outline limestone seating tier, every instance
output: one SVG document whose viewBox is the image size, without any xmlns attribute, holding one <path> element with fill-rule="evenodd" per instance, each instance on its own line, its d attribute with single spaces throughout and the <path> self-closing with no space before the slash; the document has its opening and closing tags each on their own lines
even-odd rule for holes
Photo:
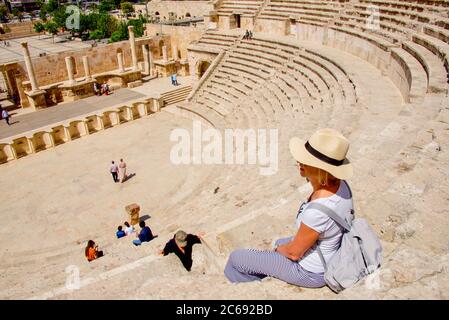
<svg viewBox="0 0 449 320">
<path fill-rule="evenodd" d="M 404 132 L 401 136 L 393 135 L 390 137 L 387 136 L 386 132 L 395 126 L 395 121 L 409 121 L 409 118 L 402 118 L 402 120 L 400 115 L 399 117 L 394 119 L 390 119 L 390 123 L 386 122 L 385 124 L 379 126 L 380 128 L 383 127 L 385 131 L 382 134 L 382 139 L 386 139 L 381 143 L 385 143 L 392 146 L 389 147 L 392 148 L 398 143 L 393 140 L 397 139 L 402 142 L 407 140 L 406 146 L 398 149 L 394 152 L 396 156 L 395 155 L 391 161 L 393 163 L 403 158 L 402 151 L 408 148 L 413 144 L 417 142 L 416 141 L 412 134 L 409 138 L 406 138 L 407 132 Z M 234 194 L 236 193 L 242 196 L 240 198 L 246 199 L 243 203 L 247 202 L 246 206 L 251 206 L 251 199 L 248 199 L 248 195 L 241 192 L 241 186 L 236 186 L 235 183 L 244 180 L 244 184 L 249 183 L 243 178 L 247 175 L 242 175 L 241 170 L 234 175 L 226 177 L 230 179 L 222 179 L 222 181 L 217 180 L 217 181 L 214 185 L 219 185 L 221 190 L 225 191 L 229 194 Z M 231 249 L 240 246 L 241 242 L 237 238 L 233 237 L 233 232 L 227 231 L 221 234 L 220 238 L 221 244 L 223 248 Z M 260 192 L 264 192 L 261 190 L 274 190 L 270 189 L 262 183 L 262 179 L 253 179 L 250 185 L 245 188 L 246 190 L 250 190 L 254 193 L 257 193 L 258 197 L 257 201 L 260 203 L 262 197 Z M 205 204 L 205 200 L 200 203 L 204 209 L 199 209 L 197 205 L 193 208 L 192 206 L 191 210 L 203 210 L 208 212 L 212 207 L 213 202 L 216 206 L 217 201 L 211 201 L 211 204 Z M 399 196 L 400 199 L 396 199 L 396 204 L 402 206 L 406 205 L 409 200 L 406 196 Z M 276 192 L 278 195 L 278 200 L 281 195 L 285 196 L 289 193 L 282 187 L 278 187 L 282 185 L 281 184 L 276 188 Z M 253 224 L 260 225 L 261 222 L 257 223 L 257 214 L 253 214 L 253 218 L 249 218 L 250 224 L 243 224 L 246 226 Z M 394 166 L 387 166 L 385 167 L 390 168 L 388 172 L 397 176 L 399 174 L 394 172 L 395 168 Z M 353 122 L 345 122 L 340 124 L 343 126 L 351 124 L 354 131 L 355 127 Z M 239 224 L 235 222 L 235 232 L 244 230 L 241 224 L 242 228 L 238 228 Z M 267 212 L 267 208 L 261 205 L 258 208 L 259 211 Z M 221 211 L 227 211 L 226 209 L 227 207 L 222 203 L 219 207 Z M 372 74 L 370 78 L 367 73 L 368 82 L 375 82 Z M 414 123 L 418 129 L 420 125 L 420 120 L 416 119 Z M 360 133 L 364 131 L 363 125 L 357 128 L 361 131 L 356 135 L 360 136 Z M 413 152 L 418 158 L 425 155 L 418 155 L 415 149 Z M 212 216 L 220 217 L 220 215 L 214 215 L 214 211 L 209 214 Z M 185 206 L 188 207 L 184 209 L 183 212 L 189 212 L 188 205 Z M 280 153 L 286 156 L 288 155 L 284 150 Z M 221 220 L 216 222 L 217 228 L 221 222 L 222 224 Z M 235 193 L 230 190 L 234 187 Z M 226 183 L 225 181 L 232 181 L 232 186 L 230 182 Z M 277 193 L 280 189 L 285 191 Z M 371 107 L 375 109 L 375 103 Z M 373 199 L 371 199 L 370 203 L 373 204 Z M 384 235 L 384 230 L 382 230 L 381 234 Z M 243 211 L 248 213 L 249 209 Z M 380 227 L 376 221 L 375 225 Z M 381 90 L 377 93 L 381 95 Z M 351 73 L 355 73 L 354 69 Z M 273 186 L 276 185 L 273 181 Z M 375 212 L 376 209 L 371 209 Z M 371 94 L 376 95 L 375 92 Z M 374 90 L 374 87 L 370 88 Z M 192 199 L 192 203 L 195 201 Z M 393 201 L 390 198 L 389 201 Z M 243 214 L 239 212 L 239 215 Z M 247 214 L 251 216 L 251 213 Z M 257 187 L 253 189 L 256 185 Z M 389 266 L 389 263 L 386 264 Z M 235 201 L 239 204 L 239 202 Z"/>
<path fill-rule="evenodd" d="M 446 71 L 439 58 L 426 48 L 415 43 L 410 41 L 406 41 L 402 43 L 402 47 L 415 57 L 419 61 L 423 67 L 427 75 L 428 83 L 428 92 L 445 92 L 447 89 L 447 84 Z"/>
<path fill-rule="evenodd" d="M 188 85 L 190 86 L 185 86 L 181 88 L 162 93 L 160 98 L 163 102 L 164 105 L 169 105 L 175 103 L 180 102 L 186 99 L 186 98 L 191 91 L 192 90 L 192 86 Z"/>
<path fill-rule="evenodd" d="M 210 47 L 215 48 L 220 50 L 229 48 L 232 44 L 233 45 L 238 38 L 238 35 L 230 33 L 219 33 L 215 32 L 212 30 L 207 30 L 202 36 L 196 43 L 197 45 Z"/>
<path fill-rule="evenodd" d="M 218 11 L 219 14 L 234 13 L 253 14 L 257 12 L 257 11 L 263 3 L 263 0 L 227 0 L 223 2 Z"/>
<path fill-rule="evenodd" d="M 268 19 L 272 18 L 277 19 L 282 19 L 290 17 L 294 17 L 296 19 L 307 21 L 313 21 L 325 24 L 331 20 L 344 6 L 344 1 L 287 1 L 279 0 L 281 1 L 270 0 L 266 6 L 261 11 L 259 17 L 263 19 Z"/>
<path fill-rule="evenodd" d="M 310 114 L 315 106 L 310 101 L 316 101 L 320 104 L 334 104 L 335 108 L 344 103 L 348 105 L 355 104 L 357 100 L 354 86 L 343 69 L 328 59 L 316 54 L 312 51 L 302 50 L 296 45 L 264 37 L 255 36 L 251 41 L 240 41 L 231 47 L 215 70 L 200 90 L 196 94 L 193 100 L 204 107 L 213 109 L 220 116 L 231 117 L 236 114 L 236 110 L 246 110 L 248 96 L 251 102 L 255 100 L 251 97 L 253 92 L 257 92 L 260 87 L 264 88 L 260 94 L 265 100 L 260 101 L 265 114 L 286 114 L 290 117 L 295 117 L 297 112 L 304 114 Z M 270 122 L 253 115 L 244 114 L 244 116 L 237 117 L 238 125 L 248 126 L 244 119 L 256 118 L 257 124 Z M 182 107 L 185 110 L 195 110 L 195 105 Z M 302 101 L 304 101 L 303 108 L 298 108 Z M 201 117 L 208 117 L 203 113 Z M 248 81 L 253 84 L 248 86 Z M 272 107 L 278 108 L 277 112 Z"/>
</svg>

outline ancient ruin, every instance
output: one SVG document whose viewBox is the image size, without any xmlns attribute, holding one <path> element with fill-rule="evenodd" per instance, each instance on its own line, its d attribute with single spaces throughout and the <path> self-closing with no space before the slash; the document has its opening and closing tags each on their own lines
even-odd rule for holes
<svg viewBox="0 0 449 320">
<path fill-rule="evenodd" d="M 13 126 L 0 122 L 0 150 L 1 212 L 4 217 L 15 211 L 17 218 L 4 221 L 1 242 L 1 298 L 77 299 L 449 299 L 449 197 L 449 0 L 254 0 L 162 1 L 149 2 L 147 14 L 158 19 L 146 25 L 143 37 L 135 37 L 133 26 L 128 29 L 130 40 L 37 56 L 25 40 L 15 46 L 23 57 L 0 65 L 8 90 L 19 97 L 20 107 L 12 117 Z M 287 145 L 291 136 L 309 137 L 317 128 L 337 128 L 351 141 L 349 156 L 356 172 L 350 181 L 357 215 L 368 219 L 382 241 L 385 256 L 382 268 L 352 288 L 337 295 L 328 289 L 302 289 L 271 278 L 256 283 L 230 284 L 222 273 L 229 252 L 237 248 L 269 249 L 273 240 L 295 234 L 294 221 L 299 204 L 310 194 L 310 186 L 299 176 Z M 192 131 L 192 120 L 200 122 L 204 129 L 278 129 L 278 171 L 271 175 L 261 175 L 257 164 L 174 165 L 170 160 L 171 134 L 177 127 Z M 192 233 L 204 231 L 207 244 L 195 251 L 193 269 L 189 274 L 170 257 L 160 258 L 156 252 L 180 228 Z M 137 203 L 140 216 L 159 237 L 136 250 L 127 237 L 117 240 L 114 231 L 126 220 L 125 206 Z M 125 159 L 134 177 L 122 185 L 113 184 L 108 169 L 111 160 Z M 100 244 L 106 256 L 89 264 L 82 253 L 88 239 Z M 79 288 L 66 288 L 67 266 L 75 266 L 82 276 Z M 114 93 L 109 97 L 95 97 L 93 82 L 107 83 Z M 177 74 L 180 86 L 170 85 L 170 75 Z M 252 38 L 243 38 L 246 30 L 252 31 Z M 135 7 L 145 13 L 144 5 Z"/>
</svg>

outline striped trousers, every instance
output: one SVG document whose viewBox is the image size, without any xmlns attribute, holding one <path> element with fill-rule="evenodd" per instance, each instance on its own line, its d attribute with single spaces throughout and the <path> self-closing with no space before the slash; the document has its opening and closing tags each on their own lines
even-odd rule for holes
<svg viewBox="0 0 449 320">
<path fill-rule="evenodd" d="M 273 277 L 291 284 L 308 288 L 319 288 L 325 286 L 324 273 L 316 273 L 310 272 L 301 267 L 299 263 L 291 260 L 277 252 L 271 251 L 263 251 L 252 249 L 241 249 L 232 252 L 229 258 L 224 271 L 225 276 L 232 282 L 246 282 L 260 280 L 268 276 Z M 277 246 L 291 241 L 293 237 L 276 240 L 275 245 Z"/>
</svg>

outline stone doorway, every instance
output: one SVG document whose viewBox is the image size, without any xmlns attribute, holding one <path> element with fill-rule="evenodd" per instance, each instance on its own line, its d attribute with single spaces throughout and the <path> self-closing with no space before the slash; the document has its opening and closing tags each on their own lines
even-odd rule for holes
<svg viewBox="0 0 449 320">
<path fill-rule="evenodd" d="M 198 79 L 200 79 L 205 73 L 209 67 L 211 63 L 208 61 L 200 61 L 198 64 L 197 71 Z"/>
<path fill-rule="evenodd" d="M 241 28 L 241 15 L 239 14 L 234 14 L 235 26 L 237 28 Z"/>
</svg>

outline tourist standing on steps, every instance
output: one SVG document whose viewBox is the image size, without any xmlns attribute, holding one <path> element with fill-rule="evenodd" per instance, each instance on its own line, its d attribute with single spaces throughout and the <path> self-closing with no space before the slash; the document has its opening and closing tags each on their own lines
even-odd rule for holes
<svg viewBox="0 0 449 320">
<path fill-rule="evenodd" d="M 311 184 L 313 191 L 306 201 L 300 206 L 296 218 L 296 235 L 291 237 L 277 240 L 273 251 L 247 250 L 237 250 L 231 253 L 224 272 L 226 277 L 232 282 L 245 282 L 257 280 L 270 276 L 301 287 L 316 288 L 325 286 L 324 274 L 325 268 L 317 250 L 317 242 L 327 264 L 340 247 L 344 229 L 327 215 L 316 208 L 311 204 L 324 206 L 332 210 L 351 225 L 354 217 L 352 195 L 348 183 L 342 179 L 349 179 L 352 175 L 352 166 L 347 159 L 346 155 L 349 148 L 349 141 L 335 129 L 321 129 L 314 133 L 307 142 L 295 137 L 290 140 L 290 151 L 297 165 L 300 176 L 307 179 Z"/>
<path fill-rule="evenodd" d="M 120 177 L 120 182 L 122 183 L 127 179 L 126 168 L 126 163 L 122 160 L 124 159 L 120 159 L 119 169 Z"/>
<path fill-rule="evenodd" d="M 6 109 L 1 108 L 1 107 L 0 105 L 1 111 L 1 115 L 3 120 L 4 119 L 8 125 L 9 126 L 10 126 L 9 119 L 9 114 Z"/>
<path fill-rule="evenodd" d="M 175 72 L 173 75 L 173 83 L 176 87 L 178 84 L 177 79 L 177 75 Z"/>
<path fill-rule="evenodd" d="M 165 256 L 173 252 L 180 260 L 186 270 L 190 272 L 193 263 L 192 256 L 192 248 L 194 244 L 201 244 L 201 238 L 205 235 L 202 233 L 197 234 L 199 235 L 188 234 L 180 229 L 173 237 L 172 239 L 167 242 L 163 250 L 160 251 L 159 254 Z"/>
<path fill-rule="evenodd" d="M 118 182 L 118 175 L 119 169 L 117 165 L 116 165 L 114 161 L 112 161 L 112 164 L 110 168 L 110 171 L 112 175 L 114 182 Z"/>
</svg>

